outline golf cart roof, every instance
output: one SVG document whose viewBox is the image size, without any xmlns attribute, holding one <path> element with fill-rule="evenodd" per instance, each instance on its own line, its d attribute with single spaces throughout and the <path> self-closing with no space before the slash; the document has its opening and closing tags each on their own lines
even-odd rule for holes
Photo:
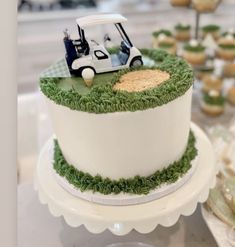
<svg viewBox="0 0 235 247">
<path fill-rule="evenodd" d="M 99 14 L 97 15 L 92 15 L 79 18 L 76 19 L 76 21 L 80 28 L 83 28 L 89 26 L 104 24 L 117 23 L 121 23 L 127 21 L 127 19 L 121 15 L 119 14 Z"/>
</svg>

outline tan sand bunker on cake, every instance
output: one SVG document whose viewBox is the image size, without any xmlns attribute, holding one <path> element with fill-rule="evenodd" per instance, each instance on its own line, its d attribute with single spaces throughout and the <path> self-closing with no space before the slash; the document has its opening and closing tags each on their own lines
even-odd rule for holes
<svg viewBox="0 0 235 247">
<path fill-rule="evenodd" d="M 141 70 L 128 72 L 128 73 L 121 76 L 119 80 L 120 81 L 116 83 L 113 88 L 116 90 L 120 90 L 130 92 L 138 92 L 146 90 L 152 88 L 156 87 L 170 78 L 170 74 L 166 72 L 159 70 L 148 69 L 146 70 Z"/>
</svg>

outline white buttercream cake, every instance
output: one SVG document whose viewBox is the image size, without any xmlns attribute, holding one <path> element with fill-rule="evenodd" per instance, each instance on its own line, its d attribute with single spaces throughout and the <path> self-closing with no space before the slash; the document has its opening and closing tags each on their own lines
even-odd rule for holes
<svg viewBox="0 0 235 247">
<path fill-rule="evenodd" d="M 87 88 L 80 78 L 73 77 L 69 78 L 41 77 L 40 83 L 41 91 L 45 96 L 50 112 L 56 137 L 54 161 L 54 169 L 57 174 L 67 180 L 72 187 L 83 193 L 99 193 L 104 195 L 135 194 L 146 196 L 151 192 L 165 184 L 174 183 L 186 174 L 197 154 L 194 135 L 190 131 L 191 106 L 193 75 L 191 67 L 182 59 L 158 50 L 142 50 L 143 55 L 156 62 L 156 67 L 143 67 L 105 74 L 96 75 L 92 88 Z"/>
</svg>

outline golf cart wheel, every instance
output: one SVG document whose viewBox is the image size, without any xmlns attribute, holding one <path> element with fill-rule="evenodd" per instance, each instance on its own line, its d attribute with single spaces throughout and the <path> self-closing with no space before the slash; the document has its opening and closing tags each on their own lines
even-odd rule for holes
<svg viewBox="0 0 235 247">
<path fill-rule="evenodd" d="M 135 67 L 142 66 L 143 65 L 143 61 L 142 61 L 141 57 L 137 57 L 133 58 L 130 64 L 130 67 Z"/>
</svg>

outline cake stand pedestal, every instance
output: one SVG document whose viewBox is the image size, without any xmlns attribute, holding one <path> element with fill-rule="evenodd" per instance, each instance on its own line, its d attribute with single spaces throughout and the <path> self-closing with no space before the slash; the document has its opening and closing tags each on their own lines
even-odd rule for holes
<svg viewBox="0 0 235 247">
<path fill-rule="evenodd" d="M 157 225 L 168 226 L 175 224 L 181 215 L 191 215 L 195 210 L 198 202 L 204 202 L 207 198 L 210 190 L 215 184 L 215 180 L 216 170 L 213 150 L 209 140 L 200 128 L 192 123 L 191 127 L 197 139 L 198 155 L 198 162 L 197 167 L 190 180 L 176 191 L 161 198 L 150 202 L 136 205 L 124 206 L 110 206 L 97 204 L 83 200 L 73 196 L 62 188 L 56 181 L 51 168 L 52 163 L 50 151 L 50 142 L 47 143 L 42 150 L 40 155 L 35 178 L 35 187 L 38 191 L 40 202 L 47 205 L 52 215 L 56 217 L 63 216 L 67 224 L 73 227 L 77 227 L 83 225 L 92 233 L 100 233 L 107 229 L 116 235 L 124 235 L 128 233 L 133 229 L 141 233 L 148 233 L 154 230 Z M 135 242 L 136 246 L 142 246 Z"/>
</svg>

